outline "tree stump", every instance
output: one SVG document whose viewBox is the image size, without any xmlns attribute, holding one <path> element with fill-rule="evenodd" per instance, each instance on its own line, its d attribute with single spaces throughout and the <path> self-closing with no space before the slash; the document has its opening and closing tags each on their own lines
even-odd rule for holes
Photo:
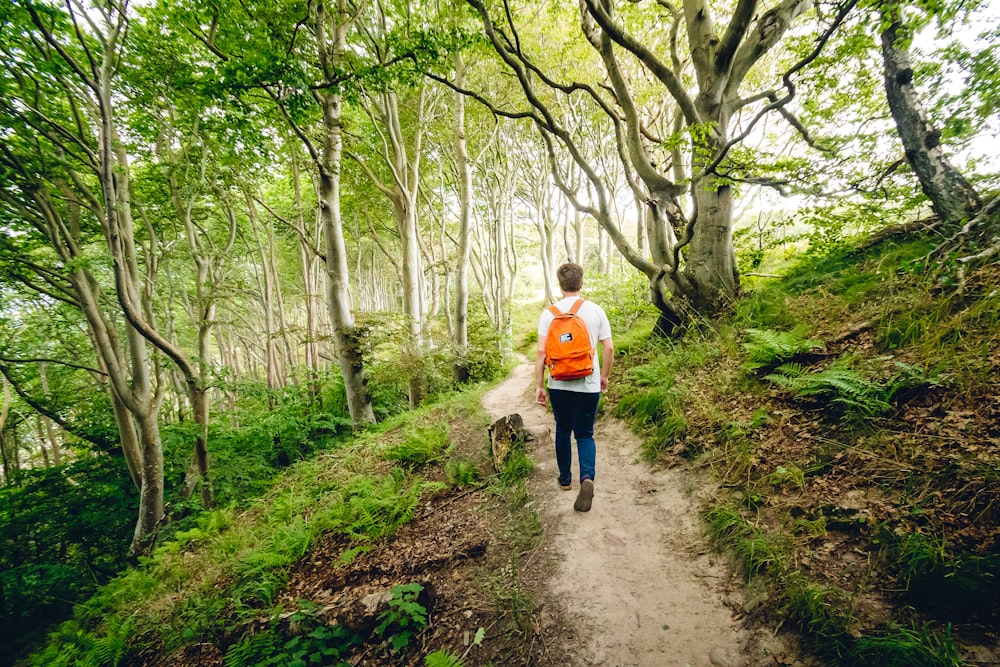
<svg viewBox="0 0 1000 667">
<path fill-rule="evenodd" d="M 491 425 L 488 430 L 491 442 L 491 450 L 494 466 L 497 473 L 503 473 L 511 453 L 516 445 L 523 447 L 529 435 L 524 428 L 523 419 L 519 414 L 515 413 L 500 418 Z"/>
</svg>

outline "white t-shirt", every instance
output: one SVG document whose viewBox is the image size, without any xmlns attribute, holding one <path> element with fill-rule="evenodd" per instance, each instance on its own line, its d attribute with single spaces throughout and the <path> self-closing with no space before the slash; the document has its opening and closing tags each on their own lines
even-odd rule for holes
<svg viewBox="0 0 1000 667">
<path fill-rule="evenodd" d="M 611 330 L 609 321 L 603 309 L 597 304 L 588 300 L 580 308 L 577 313 L 586 323 L 594 352 L 594 369 L 591 375 L 585 378 L 564 381 L 548 379 L 548 388 L 587 393 L 600 393 L 600 366 L 597 353 L 599 347 L 598 342 L 611 338 Z M 538 327 L 538 341 L 544 341 L 554 317 L 549 309 L 545 308 L 540 317 Z M 572 296 L 559 300 L 554 304 L 560 312 L 568 312 L 579 297 Z"/>
</svg>

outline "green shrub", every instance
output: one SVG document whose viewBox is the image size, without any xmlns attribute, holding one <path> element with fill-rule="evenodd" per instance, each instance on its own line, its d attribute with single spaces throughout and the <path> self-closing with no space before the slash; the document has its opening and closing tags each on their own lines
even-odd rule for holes
<svg viewBox="0 0 1000 667">
<path fill-rule="evenodd" d="M 735 509 L 719 505 L 708 512 L 706 518 L 712 539 L 717 545 L 731 549 L 738 558 L 748 578 L 752 577 L 762 571 L 774 567 L 781 571 L 784 567 L 784 550 L 775 540 L 764 533 L 757 527 L 751 524 Z"/>
<path fill-rule="evenodd" d="M 667 384 L 644 390 L 636 390 L 621 398 L 614 411 L 615 416 L 626 418 L 645 429 L 648 435 L 643 444 L 643 452 L 646 459 L 654 460 L 673 445 L 687 433 L 687 421 L 683 409 L 680 389 Z"/>
<path fill-rule="evenodd" d="M 847 632 L 848 620 L 840 611 L 845 602 L 843 593 L 833 588 L 806 581 L 803 576 L 791 576 L 785 592 L 785 601 L 781 606 L 781 612 L 789 617 L 802 630 L 815 638 L 838 637 Z"/>
<path fill-rule="evenodd" d="M 0 589 L 0 643 L 12 656 L 31 641 L 40 638 L 41 630 L 65 617 L 74 606 L 126 566 L 129 543 L 134 527 L 138 497 L 122 457 L 98 452 L 79 451 L 76 459 L 58 467 L 25 470 L 11 476 L 11 485 L 0 487 Z"/>
<path fill-rule="evenodd" d="M 935 632 L 930 624 L 907 626 L 891 626 L 880 633 L 862 637 L 846 652 L 842 665 L 876 665 L 888 667 L 959 667 L 963 662 L 951 636 L 951 625 L 946 625 L 942 633 Z"/>
<path fill-rule="evenodd" d="M 658 315 L 657 309 L 650 303 L 648 279 L 641 273 L 628 270 L 626 273 L 609 275 L 595 273 L 588 276 L 585 287 L 585 297 L 594 301 L 602 306 L 617 337 L 619 332 L 625 334 L 635 328 L 640 321 L 645 320 L 651 324 Z"/>
<path fill-rule="evenodd" d="M 340 489 L 341 502 L 334 505 L 325 513 L 321 524 L 364 542 L 380 538 L 394 533 L 398 527 L 411 519 L 424 487 L 418 480 L 409 478 L 405 471 L 396 468 L 393 475 L 383 477 L 361 476 L 353 478 Z"/>
<path fill-rule="evenodd" d="M 789 465 L 777 466 L 774 471 L 766 476 L 764 481 L 773 486 L 789 485 L 794 487 L 800 489 L 804 486 L 804 479 L 805 475 L 803 470 L 794 464 L 787 464 Z"/>
<path fill-rule="evenodd" d="M 524 450 L 520 448 L 515 448 L 511 451 L 504 470 L 500 475 L 500 479 L 503 485 L 507 486 L 511 486 L 522 480 L 526 479 L 532 475 L 534 471 L 534 464 L 532 460 Z"/>
</svg>

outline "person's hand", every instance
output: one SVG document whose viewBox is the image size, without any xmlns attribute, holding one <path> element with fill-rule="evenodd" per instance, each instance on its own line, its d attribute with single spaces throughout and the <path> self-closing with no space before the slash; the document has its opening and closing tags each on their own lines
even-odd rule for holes
<svg viewBox="0 0 1000 667">
<path fill-rule="evenodd" d="M 608 384 L 608 377 L 606 376 L 601 376 L 600 381 L 600 388 L 601 392 L 605 392 L 607 390 Z"/>
<path fill-rule="evenodd" d="M 536 403 L 543 406 L 547 405 L 547 393 L 543 387 L 537 387 L 536 390 Z"/>
</svg>

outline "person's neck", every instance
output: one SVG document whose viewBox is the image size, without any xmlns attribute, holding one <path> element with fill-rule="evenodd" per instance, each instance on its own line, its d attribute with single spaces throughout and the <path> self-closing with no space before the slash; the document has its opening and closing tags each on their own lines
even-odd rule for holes
<svg viewBox="0 0 1000 667">
<path fill-rule="evenodd" d="M 562 293 L 562 297 L 563 299 L 571 297 L 577 297 L 581 296 L 579 291 L 571 292 L 567 292 L 563 291 Z"/>
</svg>

